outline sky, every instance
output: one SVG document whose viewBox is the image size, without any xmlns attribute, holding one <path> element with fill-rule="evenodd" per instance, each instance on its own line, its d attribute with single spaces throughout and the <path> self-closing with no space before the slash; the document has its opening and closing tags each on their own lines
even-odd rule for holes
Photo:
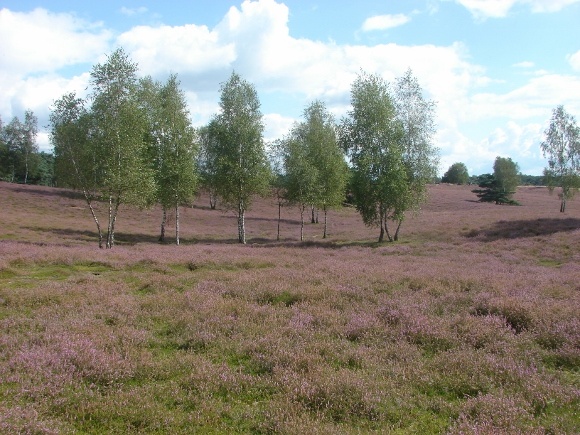
<svg viewBox="0 0 580 435">
<path fill-rule="evenodd" d="M 560 104 L 579 121 L 580 111 L 580 0 L 170 0 L 112 0 L 88 1 L 66 0 L 0 0 L 0 117 L 5 124 L 15 116 L 23 119 L 25 110 L 32 110 L 39 120 L 38 148 L 50 152 L 48 120 L 52 103 L 71 90 L 84 97 L 89 92 L 90 70 L 121 46 L 139 66 L 139 75 L 165 81 L 170 74 L 177 74 L 187 100 L 193 126 L 204 126 L 219 109 L 219 87 L 234 71 L 256 87 L 264 117 L 266 142 L 284 137 L 314 99 L 323 101 L 339 122 L 349 112 L 351 85 L 361 71 L 380 75 L 391 84 L 410 68 L 428 99 L 436 102 L 437 131 L 433 144 L 440 149 L 440 175 L 456 162 L 464 162 L 472 175 L 492 172 L 496 156 L 510 157 L 525 174 L 540 175 L 547 163 L 539 148 L 554 108 Z"/>
</svg>

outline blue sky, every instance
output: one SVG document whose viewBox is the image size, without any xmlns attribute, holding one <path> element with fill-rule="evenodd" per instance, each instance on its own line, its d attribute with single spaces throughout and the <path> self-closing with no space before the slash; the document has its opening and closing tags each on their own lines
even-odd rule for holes
<svg viewBox="0 0 580 435">
<path fill-rule="evenodd" d="M 437 101 L 437 133 L 434 143 L 441 149 L 441 174 L 454 162 L 465 162 L 471 174 L 491 172 L 495 156 L 511 157 L 524 173 L 539 175 L 546 163 L 538 148 L 554 107 L 561 104 L 578 119 L 580 107 L 580 0 L 284 0 L 218 0 L 176 1 L 130 0 L 89 2 L 69 1 L 0 0 L 0 115 L 5 122 L 31 108 L 38 117 L 40 130 L 38 141 L 41 149 L 50 149 L 46 127 L 51 103 L 70 90 L 85 95 L 91 67 L 121 45 L 139 65 L 141 74 L 163 80 L 171 73 L 177 73 L 186 94 L 193 123 L 201 127 L 218 111 L 219 86 L 234 70 L 255 85 L 262 103 L 267 141 L 282 137 L 300 117 L 305 106 L 315 99 L 323 100 L 339 121 L 349 109 L 350 85 L 361 70 L 379 74 L 391 82 L 411 67 L 429 99 Z"/>
</svg>

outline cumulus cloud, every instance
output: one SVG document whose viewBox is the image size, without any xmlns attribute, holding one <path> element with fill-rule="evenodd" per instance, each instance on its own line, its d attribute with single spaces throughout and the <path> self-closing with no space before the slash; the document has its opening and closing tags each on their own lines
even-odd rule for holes
<svg viewBox="0 0 580 435">
<path fill-rule="evenodd" d="M 218 33 L 211 31 L 205 26 L 199 26 L 190 24 L 182 26 L 162 26 L 158 27 L 138 26 L 118 36 L 118 44 L 130 53 L 133 60 L 137 62 L 141 70 L 146 74 L 155 75 L 178 71 L 185 71 L 196 74 L 204 71 L 228 67 L 236 56 L 233 44 L 223 44 L 219 39 Z"/>
<path fill-rule="evenodd" d="M 459 162 L 466 163 L 470 174 L 492 173 L 493 164 L 497 156 L 512 158 L 524 173 L 532 175 L 540 175 L 544 164 L 539 145 L 542 139 L 544 126 L 539 123 L 518 122 L 511 120 L 495 128 L 480 140 L 471 139 L 457 130 L 449 129 L 443 129 L 438 132 L 437 140 L 445 150 L 440 167 L 440 174 L 444 173 L 452 163 Z"/>
<path fill-rule="evenodd" d="M 99 23 L 89 23 L 69 14 L 54 14 L 40 9 L 25 14 L 0 10 L 0 51 L 7 66 L 0 69 L 0 112 L 4 118 L 30 107 L 39 117 L 39 125 L 46 125 L 48 109 L 52 101 L 68 91 L 86 91 L 91 66 L 104 60 L 101 56 L 121 45 L 139 65 L 141 74 L 164 80 L 169 72 L 178 73 L 195 126 L 203 126 L 218 109 L 219 85 L 234 69 L 257 87 L 263 108 L 266 140 L 273 140 L 286 134 L 294 121 L 301 116 L 303 108 L 314 99 L 321 99 L 338 119 L 349 110 L 351 84 L 361 70 L 380 74 L 390 82 L 399 77 L 410 67 L 429 98 L 437 102 L 437 125 L 436 145 L 442 149 L 442 169 L 456 161 L 464 161 L 472 171 L 483 165 L 482 171 L 488 171 L 499 151 L 513 145 L 513 152 L 531 153 L 532 120 L 549 119 L 551 108 L 563 103 L 572 113 L 580 113 L 580 104 L 571 97 L 580 94 L 580 77 L 549 73 L 530 75 L 522 86 L 501 93 L 488 91 L 492 81 L 483 67 L 472 63 L 467 46 L 459 42 L 444 46 L 430 44 L 407 46 L 391 43 L 373 45 L 347 44 L 293 37 L 289 32 L 289 7 L 273 0 L 245 1 L 238 7 L 231 7 L 215 27 L 190 24 L 175 26 L 136 26 L 112 39 L 112 32 Z M 40 50 L 23 35 L 37 32 L 43 40 L 54 41 Z M 580 52 L 568 56 L 569 63 L 578 70 L 580 57 Z M 477 136 L 466 134 L 472 125 L 484 125 Z M 533 63 L 525 61 L 514 65 L 519 68 L 533 68 Z M 21 51 L 13 50 L 7 40 L 21 43 Z M 64 74 L 63 67 L 73 66 L 76 72 Z M 503 124 L 500 130 L 495 130 L 498 118 Z M 29 26 L 40 25 L 36 30 Z"/>
<path fill-rule="evenodd" d="M 0 101 L 0 114 L 7 119 L 16 116 L 22 116 L 26 109 L 32 109 L 39 118 L 39 126 L 47 125 L 48 108 L 52 101 L 66 91 L 77 90 L 82 92 L 86 87 L 88 75 L 86 70 L 94 60 L 99 58 L 110 49 L 112 34 L 102 23 L 89 22 L 71 14 L 53 13 L 41 8 L 28 12 L 16 12 L 6 9 L 0 9 L 0 49 L 2 65 L 0 69 L 0 87 L 2 94 Z M 76 68 L 80 64 L 86 64 L 82 70 L 66 77 L 61 72 L 70 67 Z"/>
<path fill-rule="evenodd" d="M 514 119 L 523 119 L 544 116 L 547 108 L 552 108 L 561 104 L 567 106 L 574 113 L 580 113 L 580 103 L 576 97 L 580 92 L 580 77 L 571 75 L 549 74 L 533 77 L 522 86 L 504 94 L 480 93 L 474 95 L 470 103 L 470 110 L 472 119 L 480 119 L 498 117 L 504 117 Z"/>
<path fill-rule="evenodd" d="M 368 18 L 363 22 L 362 30 L 367 32 L 370 31 L 380 30 L 384 30 L 400 26 L 405 24 L 410 21 L 410 17 L 406 15 L 402 14 L 396 14 L 394 15 L 379 15 Z"/>
<path fill-rule="evenodd" d="M 0 9 L 0 52 L 2 53 L 3 69 L 15 74 L 24 74 L 29 71 L 39 72 L 54 71 L 69 65 L 93 60 L 107 50 L 113 34 L 100 23 L 91 23 L 70 14 L 51 13 L 44 9 L 38 8 L 30 12 L 14 12 L 7 9 Z"/>
<path fill-rule="evenodd" d="M 575 53 L 571 55 L 568 56 L 567 59 L 570 64 L 574 70 L 580 72 L 580 50 Z"/>
</svg>

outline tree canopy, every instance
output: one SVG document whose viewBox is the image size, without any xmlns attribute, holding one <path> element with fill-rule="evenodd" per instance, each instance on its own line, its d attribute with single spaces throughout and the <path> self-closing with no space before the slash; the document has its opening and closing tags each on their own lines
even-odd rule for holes
<svg viewBox="0 0 580 435">
<path fill-rule="evenodd" d="M 149 154 L 152 160 L 156 185 L 156 198 L 162 208 L 162 218 L 160 240 L 164 242 L 167 211 L 173 208 L 175 215 L 175 243 L 179 245 L 179 205 L 186 203 L 192 203 L 196 191 L 198 178 L 197 173 L 197 161 L 198 146 L 195 132 L 191 124 L 185 98 L 176 75 L 171 75 L 165 84 L 155 83 L 149 78 L 143 79 L 140 84 L 141 100 L 149 113 L 148 137 L 150 149 Z"/>
<path fill-rule="evenodd" d="M 307 205 L 315 206 L 324 209 L 324 227 L 323 238 L 327 238 L 327 213 L 328 209 L 339 205 L 343 202 L 348 171 L 344 155 L 338 143 L 334 119 L 323 103 L 319 101 L 314 101 L 304 111 L 304 121 L 295 124 L 287 138 L 282 141 L 284 169 L 286 188 L 286 198 L 291 202 L 299 204 L 301 215 L 301 240 L 303 239 L 304 211 Z"/>
<path fill-rule="evenodd" d="M 221 87 L 220 107 L 222 112 L 214 116 L 209 125 L 209 135 L 215 146 L 216 178 L 216 190 L 223 203 L 227 207 L 236 211 L 238 219 L 238 241 L 246 244 L 245 229 L 245 212 L 249 209 L 254 195 L 267 193 L 269 185 L 270 170 L 263 140 L 263 133 L 264 129 L 258 96 L 254 86 L 240 77 L 237 73 L 233 72 L 228 80 Z"/>
<path fill-rule="evenodd" d="M 361 73 L 352 85 L 351 96 L 352 108 L 341 127 L 341 141 L 351 160 L 353 167 L 352 187 L 355 205 L 366 225 L 380 228 L 379 243 L 387 236 L 389 241 L 397 240 L 400 228 L 407 211 L 418 211 L 420 204 L 425 200 L 427 183 L 434 177 L 438 161 L 438 151 L 432 146 L 434 103 L 424 99 L 419 86 L 409 70 L 403 77 L 397 80 L 395 91 L 391 92 L 388 83 L 377 75 Z M 394 221 L 396 225 L 395 233 L 391 236 L 388 221 Z"/>
<path fill-rule="evenodd" d="M 504 158 L 499 156 L 495 158 L 494 167 L 494 174 L 484 174 L 478 177 L 478 186 L 481 188 L 472 190 L 482 202 L 493 202 L 496 204 L 519 205 L 519 203 L 512 198 L 520 182 L 519 168 L 517 163 L 513 162 L 511 158 Z"/>
<path fill-rule="evenodd" d="M 461 162 L 457 162 L 452 164 L 442 177 L 441 181 L 444 183 L 456 184 L 459 185 L 468 184 L 470 180 L 468 170 L 465 164 Z"/>
<path fill-rule="evenodd" d="M 106 62 L 93 67 L 90 81 L 92 92 L 87 102 L 70 93 L 55 102 L 51 115 L 51 140 L 54 146 L 56 163 L 61 179 L 73 187 L 82 189 L 89 204 L 96 198 L 101 198 L 108 203 L 107 216 L 106 248 L 114 247 L 115 226 L 120 205 L 124 203 L 145 206 L 151 202 L 154 192 L 153 171 L 147 163 L 146 133 L 147 123 L 144 112 L 137 99 L 137 66 L 121 48 L 109 55 Z M 99 246 L 102 247 L 103 235 L 95 210 L 90 206 L 99 234 Z M 70 175 L 65 173 L 72 168 Z"/>
</svg>

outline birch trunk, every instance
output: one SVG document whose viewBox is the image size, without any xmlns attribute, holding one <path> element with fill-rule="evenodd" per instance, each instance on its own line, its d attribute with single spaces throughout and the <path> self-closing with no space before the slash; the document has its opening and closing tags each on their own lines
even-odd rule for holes
<svg viewBox="0 0 580 435">
<path fill-rule="evenodd" d="M 277 241 L 281 240 L 280 239 L 280 229 L 281 215 L 281 211 L 282 205 L 279 201 L 278 206 L 278 214 L 277 233 Z"/>
<path fill-rule="evenodd" d="M 107 239 L 106 248 L 110 249 L 114 246 L 115 242 L 114 235 L 116 219 L 120 203 L 119 197 L 114 200 L 114 208 L 113 205 L 113 198 L 111 195 L 109 198 L 109 218 Z"/>
<path fill-rule="evenodd" d="M 102 249 L 103 247 L 103 237 L 101 228 L 97 217 L 91 201 L 87 192 L 86 189 L 83 189 L 83 193 L 88 206 L 90 210 L 92 216 L 96 224 L 98 233 L 98 240 L 99 248 Z"/>
<path fill-rule="evenodd" d="M 106 244 L 106 248 L 108 249 L 112 248 L 112 197 L 113 196 L 109 195 L 108 216 L 107 238 Z"/>
<path fill-rule="evenodd" d="M 305 206 L 301 206 L 301 223 L 300 240 L 303 241 L 304 239 L 304 216 Z"/>
<path fill-rule="evenodd" d="M 175 216 L 176 222 L 175 226 L 176 230 L 176 245 L 179 245 L 180 243 L 180 234 L 179 215 L 179 205 L 180 204 L 176 203 L 175 212 Z"/>
<path fill-rule="evenodd" d="M 159 242 L 163 243 L 164 241 L 165 243 L 165 234 L 167 215 L 167 211 L 165 207 L 163 207 L 162 214 L 162 218 L 160 232 Z"/>
<path fill-rule="evenodd" d="M 380 224 L 380 233 L 378 241 L 378 243 L 382 243 L 384 240 L 385 228 L 384 221 L 385 219 L 384 214 L 382 211 L 382 209 L 381 208 L 379 212 Z"/>
<path fill-rule="evenodd" d="M 246 244 L 245 231 L 245 211 L 242 203 L 240 203 L 238 209 L 238 233 L 239 243 L 244 244 Z"/>
<path fill-rule="evenodd" d="M 400 228 L 402 223 L 402 219 L 400 220 L 399 220 L 394 237 L 394 241 L 398 241 L 398 237 Z"/>
<path fill-rule="evenodd" d="M 327 210 L 326 206 L 323 207 L 324 215 L 324 226 L 323 239 L 326 239 L 327 237 Z"/>
</svg>

